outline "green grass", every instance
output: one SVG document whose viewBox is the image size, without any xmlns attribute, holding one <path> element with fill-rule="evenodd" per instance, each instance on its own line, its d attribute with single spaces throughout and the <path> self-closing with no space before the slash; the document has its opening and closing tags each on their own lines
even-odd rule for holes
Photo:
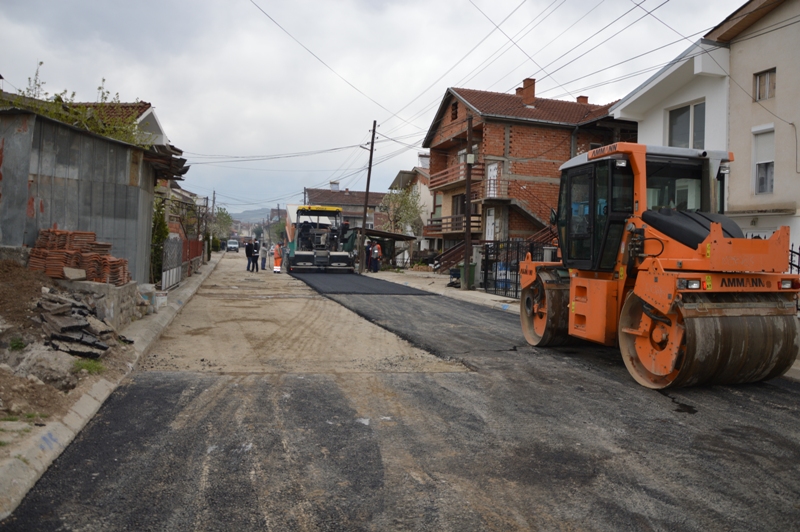
<svg viewBox="0 0 800 532">
<path fill-rule="evenodd" d="M 5 447 L 3 446 L 9 445 L 9 443 L 4 441 L 0 440 L 0 447 Z"/>
<path fill-rule="evenodd" d="M 0 418 L 0 421 L 5 421 L 14 422 L 19 421 L 19 418 L 16 416 L 7 416 Z"/>
<path fill-rule="evenodd" d="M 21 350 L 25 348 L 26 347 L 26 343 L 20 338 L 19 337 L 15 337 L 10 340 L 10 349 L 13 350 Z"/>
<path fill-rule="evenodd" d="M 103 365 L 100 361 L 91 359 L 80 359 L 75 361 L 73 367 L 75 372 L 79 372 L 85 369 L 88 373 L 93 375 L 102 373 L 105 369 Z"/>
</svg>

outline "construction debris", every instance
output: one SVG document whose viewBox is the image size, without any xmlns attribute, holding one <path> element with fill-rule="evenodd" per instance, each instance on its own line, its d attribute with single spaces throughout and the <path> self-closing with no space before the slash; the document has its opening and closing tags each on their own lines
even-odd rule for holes
<svg viewBox="0 0 800 532">
<path fill-rule="evenodd" d="M 101 358 L 111 346 L 116 345 L 116 332 L 112 326 L 96 317 L 96 304 L 94 295 L 69 294 L 65 295 L 50 290 L 43 293 L 37 307 L 41 312 L 35 321 L 40 322 L 45 338 L 45 342 L 55 349 L 72 355 L 94 359 Z"/>
</svg>

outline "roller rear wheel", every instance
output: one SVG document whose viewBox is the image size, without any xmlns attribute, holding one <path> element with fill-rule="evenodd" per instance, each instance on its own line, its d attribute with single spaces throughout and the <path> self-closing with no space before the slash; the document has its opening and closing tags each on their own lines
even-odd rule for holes
<svg viewBox="0 0 800 532">
<path fill-rule="evenodd" d="M 562 345 L 568 341 L 569 337 L 567 332 L 568 324 L 568 288 L 560 287 L 545 288 L 556 278 L 546 272 L 539 272 L 535 281 L 531 286 L 523 290 L 521 298 L 520 318 L 523 333 L 529 344 L 540 347 Z"/>
</svg>

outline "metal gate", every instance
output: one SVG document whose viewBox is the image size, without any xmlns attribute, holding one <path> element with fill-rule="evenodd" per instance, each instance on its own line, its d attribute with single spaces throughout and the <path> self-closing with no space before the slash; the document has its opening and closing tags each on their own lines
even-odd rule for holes
<svg viewBox="0 0 800 532">
<path fill-rule="evenodd" d="M 167 290 L 172 287 L 177 285 L 181 280 L 182 271 L 183 243 L 181 239 L 168 239 L 164 241 L 161 286 L 162 290 Z"/>
<path fill-rule="evenodd" d="M 546 253 L 549 261 L 555 255 L 553 246 L 538 242 L 531 243 L 523 240 L 503 241 L 486 242 L 483 249 L 482 272 L 483 287 L 486 292 L 501 296 L 520 299 L 519 265 L 525 258 L 526 254 L 530 251 L 532 260 L 537 261 L 544 261 Z M 553 251 L 547 253 L 548 248 Z"/>
</svg>

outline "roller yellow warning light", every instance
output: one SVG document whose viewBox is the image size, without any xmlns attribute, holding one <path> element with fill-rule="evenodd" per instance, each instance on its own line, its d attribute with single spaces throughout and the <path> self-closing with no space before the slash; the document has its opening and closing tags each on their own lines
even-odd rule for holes
<svg viewBox="0 0 800 532">
<path fill-rule="evenodd" d="M 721 214 L 724 178 L 732 153 L 617 142 L 574 158 L 562 166 L 558 209 L 550 218 L 557 227 L 559 260 L 551 262 L 533 261 L 530 253 L 520 265 L 521 289 L 521 325 L 527 341 L 534 346 L 560 346 L 575 337 L 610 346 L 618 345 L 628 371 L 639 384 L 654 389 L 683 386 L 755 382 L 781 376 L 792 366 L 800 349 L 800 324 L 797 317 L 797 298 L 800 291 L 800 276 L 789 274 L 789 227 L 781 227 L 768 240 L 747 239 L 734 221 Z"/>
</svg>

